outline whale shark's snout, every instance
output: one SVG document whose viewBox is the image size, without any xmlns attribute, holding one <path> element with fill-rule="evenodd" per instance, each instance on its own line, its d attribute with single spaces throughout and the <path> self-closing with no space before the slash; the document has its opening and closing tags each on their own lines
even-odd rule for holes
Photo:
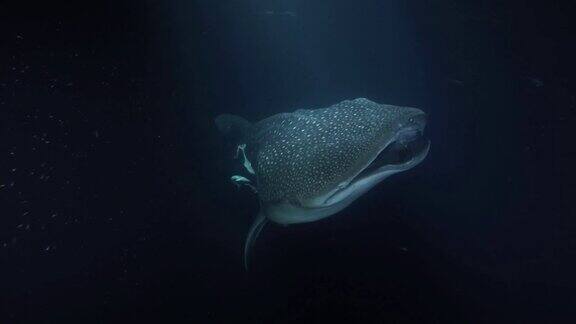
<svg viewBox="0 0 576 324">
<path fill-rule="evenodd" d="M 377 164 L 378 160 L 381 165 L 385 157 L 391 158 L 396 156 L 397 160 L 396 163 L 389 162 L 392 164 L 398 164 L 400 160 L 406 162 L 408 159 L 416 156 L 425 149 L 429 142 L 424 133 L 425 127 L 426 127 L 427 117 L 423 111 L 415 108 L 406 108 L 410 112 L 406 117 L 401 119 L 398 123 L 396 133 L 393 137 L 393 139 L 379 154 L 375 162 L 371 164 Z"/>
<path fill-rule="evenodd" d="M 398 128 L 397 141 L 402 142 L 410 142 L 416 140 L 422 136 L 426 125 L 427 118 L 426 114 L 422 111 L 418 109 L 414 108 L 406 108 L 415 110 L 406 119 L 399 122 Z"/>
<path fill-rule="evenodd" d="M 377 184 L 393 174 L 405 171 L 412 168 L 424 160 L 429 150 L 430 141 L 423 135 L 426 124 L 426 113 L 416 108 L 391 106 L 394 113 L 389 116 L 390 122 L 383 125 L 382 129 L 374 132 L 373 142 L 378 144 L 370 146 L 365 149 L 365 154 L 357 156 L 349 171 L 341 173 L 349 175 L 340 179 L 337 185 L 323 193 L 303 202 L 301 205 L 314 212 L 307 212 L 299 211 L 300 217 L 290 217 L 289 222 L 304 222 L 316 220 L 333 214 L 344 208 Z M 286 219 L 278 217 L 281 223 Z"/>
</svg>

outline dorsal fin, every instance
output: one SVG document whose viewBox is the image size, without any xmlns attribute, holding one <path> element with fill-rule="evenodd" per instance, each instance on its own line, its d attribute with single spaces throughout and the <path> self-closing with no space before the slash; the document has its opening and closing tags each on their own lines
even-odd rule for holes
<svg viewBox="0 0 576 324">
<path fill-rule="evenodd" d="M 250 129 L 252 125 L 249 121 L 239 116 L 234 115 L 230 114 L 223 114 L 215 117 L 215 123 L 220 132 L 226 137 L 232 140 L 235 144 L 244 143 L 248 136 Z"/>
</svg>

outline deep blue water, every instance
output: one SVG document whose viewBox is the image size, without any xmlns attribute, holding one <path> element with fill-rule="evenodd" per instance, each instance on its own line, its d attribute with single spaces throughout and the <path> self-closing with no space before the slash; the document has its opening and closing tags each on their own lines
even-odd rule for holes
<svg viewBox="0 0 576 324">
<path fill-rule="evenodd" d="M 379 1 L 375 0 L 211 1 L 125 1 L 0 3 L 0 323 L 40 323 L 225 322 L 268 323 L 332 321 L 390 323 L 568 323 L 576 321 L 576 211 L 573 203 L 574 185 L 576 103 L 574 22 L 569 1 Z M 237 190 L 228 179 L 235 169 L 234 148 L 218 134 L 212 119 L 220 113 L 233 113 L 254 121 L 281 112 L 320 107 L 363 96 L 377 102 L 418 107 L 428 113 L 427 134 L 432 142 L 430 154 L 421 166 L 383 182 L 341 213 L 318 222 L 286 227 L 268 225 L 256 244 L 250 271 L 242 269 L 242 245 L 249 226 L 258 209 L 258 201 L 249 190 Z"/>
</svg>

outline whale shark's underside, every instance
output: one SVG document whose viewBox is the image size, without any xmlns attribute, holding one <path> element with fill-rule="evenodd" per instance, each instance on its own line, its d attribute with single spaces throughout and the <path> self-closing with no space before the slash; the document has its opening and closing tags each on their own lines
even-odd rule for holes
<svg viewBox="0 0 576 324">
<path fill-rule="evenodd" d="M 429 150 L 430 142 L 423 137 L 426 120 L 426 114 L 420 109 L 381 104 L 362 98 L 347 100 L 325 108 L 306 110 L 277 114 L 252 124 L 241 117 L 227 114 L 218 116 L 215 121 L 220 131 L 233 140 L 238 146 L 237 155 L 242 158 L 243 164 L 253 181 L 243 176 L 233 176 L 232 180 L 239 184 L 249 184 L 259 197 L 261 208 L 249 231 L 244 248 L 244 263 L 247 268 L 250 251 L 260 231 L 268 220 L 281 224 L 290 224 L 311 222 L 333 215 L 347 206 L 360 196 L 390 175 L 410 169 L 423 161 Z"/>
</svg>

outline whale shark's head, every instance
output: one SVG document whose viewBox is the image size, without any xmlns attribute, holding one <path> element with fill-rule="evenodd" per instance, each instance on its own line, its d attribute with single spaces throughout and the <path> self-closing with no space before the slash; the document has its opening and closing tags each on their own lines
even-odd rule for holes
<svg viewBox="0 0 576 324">
<path fill-rule="evenodd" d="M 350 101 L 344 101 L 327 108 L 311 110 L 300 110 L 293 113 L 276 115 L 255 124 L 253 142 L 258 192 L 268 218 L 282 224 L 309 222 L 329 216 L 343 209 L 365 192 L 390 175 L 410 169 L 423 160 L 428 153 L 429 143 L 423 136 L 427 116 L 420 109 L 378 104 L 366 99 L 361 98 Z"/>
</svg>

